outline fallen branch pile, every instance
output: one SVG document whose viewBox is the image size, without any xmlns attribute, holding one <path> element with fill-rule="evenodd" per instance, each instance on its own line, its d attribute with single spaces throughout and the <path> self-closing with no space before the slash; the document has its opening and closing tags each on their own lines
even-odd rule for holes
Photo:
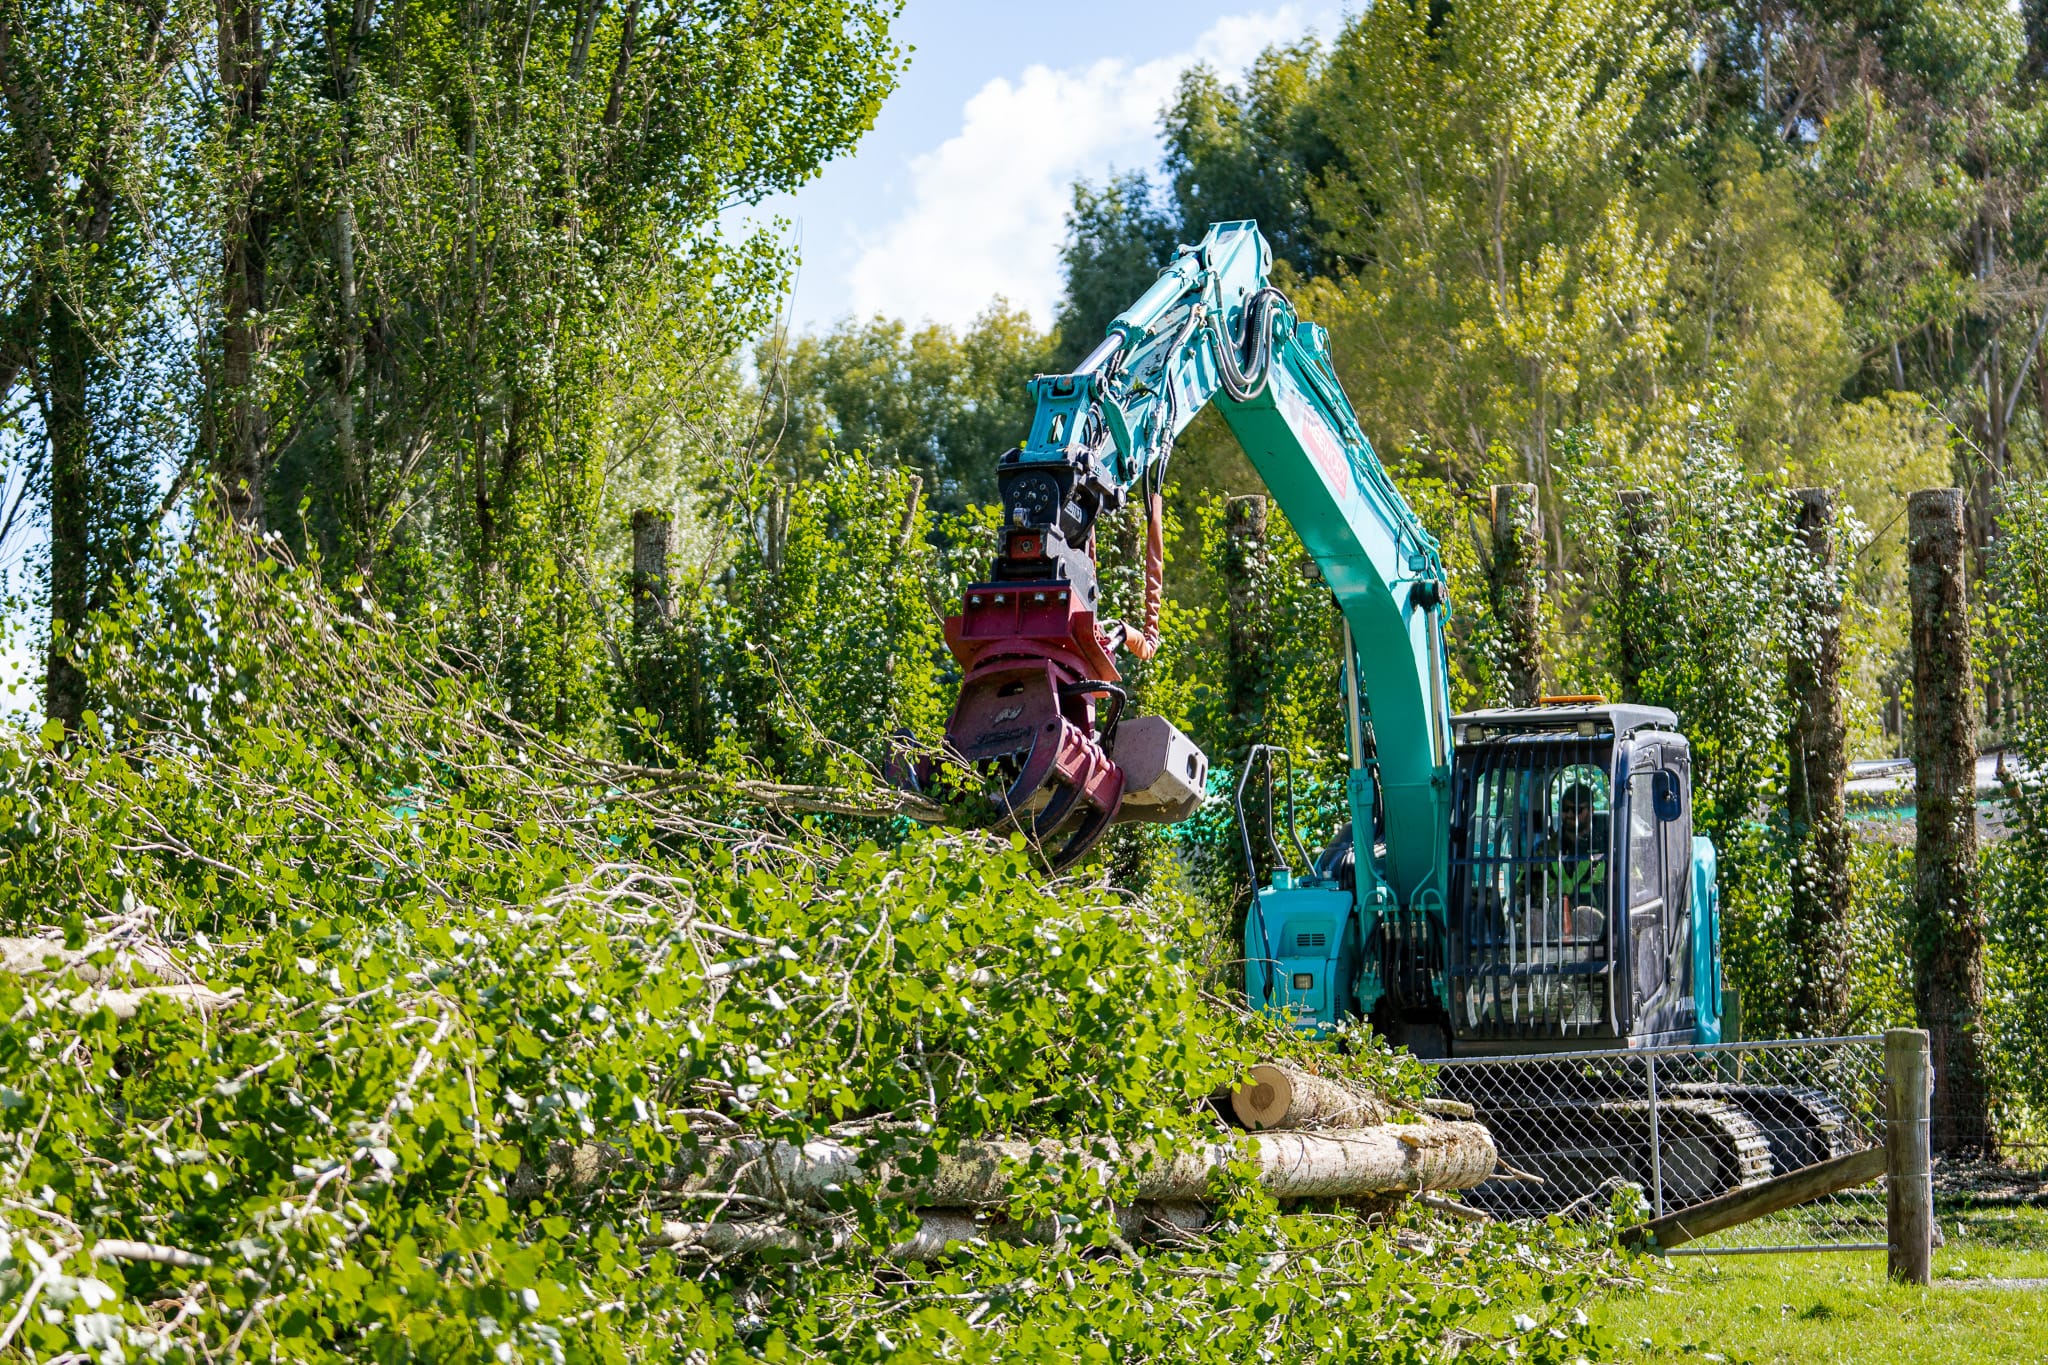
<svg viewBox="0 0 2048 1365">
<path fill-rule="evenodd" d="M 800 1227 L 779 1216 L 752 1222 L 668 1222 L 644 1246 L 725 1255 L 771 1251 L 826 1255 L 843 1247 L 850 1232 L 829 1216 L 853 1189 L 868 1187 L 920 1210 L 920 1230 L 888 1252 L 899 1260 L 929 1259 L 954 1242 L 985 1239 L 1048 1244 L 1060 1235 L 1057 1219 L 1018 1225 L 1003 1216 L 1018 1171 L 1077 1163 L 1109 1188 L 1134 1188 L 1136 1200 L 1118 1211 L 1122 1233 L 1131 1242 L 1179 1241 L 1208 1224 L 1207 1201 L 1232 1167 L 1249 1163 L 1261 1188 L 1279 1200 L 1432 1194 L 1474 1188 L 1496 1172 L 1496 1151 L 1489 1132 L 1456 1102 L 1422 1101 L 1420 1121 L 1396 1123 L 1397 1107 L 1346 1082 L 1271 1063 L 1255 1066 L 1249 1082 L 1231 1095 L 1230 1109 L 1249 1131 L 1244 1137 L 1179 1148 L 1126 1147 L 1109 1138 L 970 1141 L 913 1171 L 889 1159 L 890 1142 L 822 1139 L 799 1144 L 738 1138 L 710 1145 L 697 1162 L 654 1182 L 665 1196 L 726 1198 L 746 1205 L 813 1210 Z M 629 1154 L 602 1143 L 556 1146 L 542 1172 L 523 1165 L 508 1184 L 515 1201 L 556 1193 L 589 1194 L 638 1169 Z M 240 994 L 191 983 L 94 988 L 60 998 L 77 1013 L 104 1007 L 127 1019 L 151 996 L 203 1011 L 231 1007 Z M 114 976 L 93 963 L 95 945 L 71 951 L 52 939 L 0 938 L 0 971 L 22 974 L 61 970 L 97 984 Z M 185 976 L 173 958 L 159 950 L 120 950 L 116 967 Z M 1462 1214 L 1462 1206 L 1432 1198 L 1431 1205 Z"/>
</svg>

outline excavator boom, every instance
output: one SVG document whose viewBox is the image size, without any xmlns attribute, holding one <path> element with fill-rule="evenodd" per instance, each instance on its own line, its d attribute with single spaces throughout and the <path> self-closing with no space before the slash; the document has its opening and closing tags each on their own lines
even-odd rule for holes
<svg viewBox="0 0 2048 1365">
<path fill-rule="evenodd" d="M 1449 721 L 1442 626 L 1444 574 L 1437 547 L 1378 461 L 1334 375 L 1323 328 L 1301 321 L 1269 279 L 1271 251 L 1251 221 L 1215 224 L 1198 246 L 1185 247 L 1076 371 L 1032 380 L 1036 409 L 1027 441 L 1001 458 L 1002 546 L 986 580 L 968 588 L 946 638 L 965 675 L 947 733 L 952 750 L 995 782 L 1004 815 L 1039 839 L 1056 866 L 1073 861 L 1119 819 L 1179 819 L 1201 799 L 1207 763 L 1195 746 L 1156 718 L 1127 720 L 1115 654 L 1148 655 L 1158 642 L 1159 499 L 1175 439 L 1206 405 L 1215 402 L 1322 570 L 1348 625 L 1354 812 L 1369 829 L 1375 779 L 1379 783 L 1389 900 L 1441 902 Z M 1146 620 L 1108 623 L 1099 617 L 1094 540 L 1098 521 L 1138 495 L 1149 511 Z M 1375 741 L 1370 765 L 1364 753 L 1368 724 Z"/>
</svg>

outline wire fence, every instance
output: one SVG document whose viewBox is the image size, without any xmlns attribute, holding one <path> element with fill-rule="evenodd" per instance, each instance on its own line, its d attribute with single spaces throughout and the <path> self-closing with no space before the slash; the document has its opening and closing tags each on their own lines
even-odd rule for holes
<svg viewBox="0 0 2048 1365">
<path fill-rule="evenodd" d="M 1522 1056 L 1456 1058 L 1433 1063 L 1439 1094 L 1470 1103 L 1495 1137 L 1502 1173 L 1465 1195 L 1468 1202 L 1502 1219 L 1581 1215 L 1613 1208 L 1625 1218 L 1662 1216 L 1741 1186 L 1884 1143 L 1884 1038 L 1868 1036 Z M 1882 1178 L 1701 1239 L 1673 1254 L 1885 1249 L 1886 1193 Z"/>
</svg>

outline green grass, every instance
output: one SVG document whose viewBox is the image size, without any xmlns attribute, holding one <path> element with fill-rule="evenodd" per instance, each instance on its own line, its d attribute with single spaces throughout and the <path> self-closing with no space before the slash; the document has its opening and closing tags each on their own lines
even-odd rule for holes
<svg viewBox="0 0 2048 1365">
<path fill-rule="evenodd" d="M 1674 1258 L 1670 1269 L 1650 1271 L 1647 1290 L 1612 1292 L 1589 1310 L 1605 1331 L 1615 1362 L 1724 1361 L 1736 1365 L 1946 1365 L 1956 1362 L 2048 1362 L 2048 1290 L 1995 1288 L 1972 1281 L 2048 1279 L 2048 1210 L 1945 1208 L 1939 1214 L 1947 1245 L 1935 1252 L 1934 1283 L 1926 1290 L 1889 1283 L 1882 1252 Z"/>
</svg>

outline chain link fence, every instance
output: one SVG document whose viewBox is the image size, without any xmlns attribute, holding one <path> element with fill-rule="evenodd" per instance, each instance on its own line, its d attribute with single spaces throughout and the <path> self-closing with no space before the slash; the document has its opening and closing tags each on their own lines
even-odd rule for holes
<svg viewBox="0 0 2048 1365">
<path fill-rule="evenodd" d="M 1502 1219 L 1587 1215 L 1615 1207 L 1628 1219 L 1676 1211 L 1741 1186 L 1884 1143 L 1884 1039 L 1870 1036 L 1519 1056 L 1456 1058 L 1433 1063 L 1439 1095 L 1471 1103 L 1496 1138 L 1502 1174 L 1466 1194 L 1467 1202 Z M 1701 1239 L 1672 1253 L 1706 1255 L 1769 1251 L 1884 1250 L 1886 1243 L 1886 1197 L 1882 1178 Z"/>
</svg>

